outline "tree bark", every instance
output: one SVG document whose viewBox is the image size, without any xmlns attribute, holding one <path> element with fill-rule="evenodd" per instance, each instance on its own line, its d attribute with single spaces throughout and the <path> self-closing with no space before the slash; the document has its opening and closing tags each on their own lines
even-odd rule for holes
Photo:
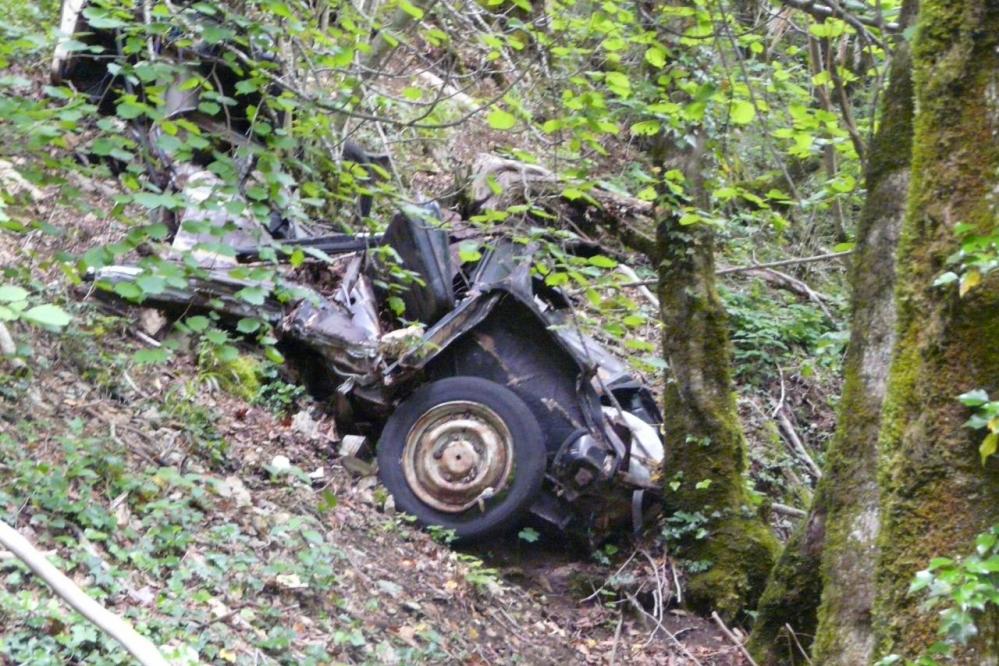
<svg viewBox="0 0 999 666">
<path fill-rule="evenodd" d="M 774 571 L 762 598 L 750 642 L 751 649 L 762 664 L 807 663 L 808 657 L 797 645 L 807 650 L 814 636 L 812 650 L 816 663 L 850 666 L 869 663 L 873 645 L 870 613 L 874 594 L 873 565 L 879 521 L 879 494 L 877 482 L 877 440 L 896 323 L 894 254 L 904 216 L 911 158 L 913 105 L 912 100 L 911 60 L 907 44 L 901 42 L 895 51 L 888 88 L 884 97 L 879 128 L 872 143 L 866 180 L 868 194 L 858 227 L 856 248 L 851 265 L 851 336 L 844 367 L 844 386 L 836 434 L 827 451 L 827 462 L 808 517 L 790 539 Z M 907 2 L 902 17 L 906 23 L 914 12 L 914 2 Z"/>
<path fill-rule="evenodd" d="M 922 596 L 907 594 L 912 577 L 936 556 L 962 556 L 973 552 L 975 536 L 999 520 L 999 455 L 982 464 L 977 449 L 982 435 L 963 426 L 970 413 L 954 397 L 970 389 L 984 389 L 994 396 L 999 392 L 999 278 L 995 272 L 962 298 L 954 286 L 933 287 L 934 281 L 961 244 L 954 230 L 958 223 L 969 225 L 976 235 L 995 232 L 999 215 L 996 186 L 999 169 L 999 4 L 994 0 L 925 0 L 920 7 L 913 57 L 917 116 L 914 129 L 912 181 L 899 251 L 896 299 L 898 306 L 898 341 L 890 372 L 879 441 L 882 521 L 875 578 L 877 589 L 874 604 L 875 657 L 892 652 L 914 658 L 938 638 L 938 611 L 921 606 Z M 955 663 L 996 664 L 999 659 L 999 613 L 981 618 L 978 638 L 957 655 Z"/>
<path fill-rule="evenodd" d="M 746 445 L 735 402 L 730 370 L 731 360 L 726 314 L 715 287 L 712 230 L 702 225 L 684 226 L 674 217 L 659 223 L 657 238 L 664 353 L 670 369 L 664 398 L 666 419 L 665 443 L 671 476 L 666 480 L 666 506 L 675 515 L 687 515 L 703 521 L 707 534 L 701 538 L 692 530 L 683 535 L 678 555 L 692 564 L 686 593 L 691 606 L 702 612 L 716 611 L 727 620 L 738 619 L 745 608 L 752 608 L 761 593 L 777 550 L 776 540 L 750 504 L 745 485 Z"/>
</svg>

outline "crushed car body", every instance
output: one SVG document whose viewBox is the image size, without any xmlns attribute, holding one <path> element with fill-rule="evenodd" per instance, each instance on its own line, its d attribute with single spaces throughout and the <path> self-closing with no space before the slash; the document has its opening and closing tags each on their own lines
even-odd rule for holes
<svg viewBox="0 0 999 666">
<path fill-rule="evenodd" d="M 176 232 L 166 256 L 184 270 L 184 282 L 145 296 L 143 305 L 185 315 L 213 311 L 225 324 L 250 316 L 268 323 L 301 367 L 306 380 L 328 399 L 340 432 L 364 434 L 374 440 L 380 478 L 398 507 L 423 523 L 452 529 L 459 538 L 474 539 L 510 530 L 532 515 L 559 529 L 582 532 L 624 522 L 639 525 L 658 487 L 663 455 L 660 431 L 662 419 L 653 391 L 599 343 L 582 332 L 568 294 L 546 284 L 534 268 L 536 247 L 500 237 L 481 239 L 485 250 L 476 261 L 459 260 L 460 238 L 449 231 L 436 204 L 408 207 L 396 214 L 379 235 L 315 234 L 282 218 L 268 227 L 230 215 L 218 201 L 217 177 L 202 165 L 166 161 L 164 183 L 191 205 L 177 213 Z M 76 62 L 72 54 L 58 51 L 53 67 L 56 80 L 72 84 L 75 76 L 88 93 L 104 100 L 114 83 L 100 72 L 101 62 Z M 311 250 L 305 262 L 324 274 L 323 287 L 313 286 L 301 267 L 281 267 L 273 284 L 248 279 L 237 268 L 258 262 L 274 266 L 291 248 Z M 116 285 L 139 280 L 144 270 L 134 265 L 108 265 L 92 275 L 104 298 L 120 298 Z M 84 0 L 70 0 L 64 6 L 63 29 L 87 34 L 88 45 L 115 43 L 84 24 Z M 195 117 L 190 100 L 166 95 L 167 115 Z M 249 303 L 237 294 L 247 288 L 261 288 L 268 294 L 261 304 Z M 404 319 L 386 305 L 389 297 L 402 300 Z M 392 268 L 412 277 L 400 286 Z M 211 250 L 220 246 L 235 248 L 226 254 Z"/>
<path fill-rule="evenodd" d="M 410 255 L 409 270 L 418 266 L 422 284 L 413 283 L 404 295 L 407 307 L 424 315 L 419 324 L 384 331 L 376 282 L 379 268 L 366 249 L 339 255 L 339 285 L 330 295 L 307 289 L 299 300 L 282 303 L 272 297 L 262 306 L 251 306 L 233 295 L 251 284 L 231 277 L 226 269 L 213 268 L 189 282 L 189 289 L 168 289 L 143 303 L 177 313 L 216 312 L 234 321 L 249 316 L 266 319 L 283 338 L 309 350 L 335 388 L 330 393 L 340 428 L 370 434 L 379 432 L 378 459 L 382 478 L 400 508 L 426 523 L 444 525 L 466 539 L 504 530 L 521 521 L 528 511 L 560 529 L 587 529 L 596 521 L 622 520 L 621 510 L 611 515 L 606 504 L 613 494 L 638 520 L 648 505 L 642 494 L 659 488 L 655 478 L 664 454 L 659 436 L 660 414 L 652 391 L 593 339 L 579 332 L 566 297 L 532 274 L 533 248 L 499 240 L 479 261 L 466 268 L 453 265 L 447 232 L 422 218 L 398 214 L 385 236 L 403 238 L 400 255 Z M 96 271 L 95 280 L 107 286 L 137 279 L 142 270 L 132 266 L 109 266 Z M 405 404 L 423 388 L 450 384 L 451 389 L 411 414 Z M 504 511 L 489 519 L 493 507 L 507 502 L 515 484 L 530 481 L 530 486 L 509 517 Z M 417 428 L 418 420 L 453 402 L 429 430 Z M 517 436 L 528 441 L 536 455 L 519 461 Z M 490 405 L 496 399 L 514 404 L 506 418 Z M 535 424 L 525 433 L 508 432 L 509 421 Z M 413 243 L 413 235 L 436 238 L 435 242 Z M 403 488 L 416 489 L 410 499 L 399 494 Z"/>
</svg>

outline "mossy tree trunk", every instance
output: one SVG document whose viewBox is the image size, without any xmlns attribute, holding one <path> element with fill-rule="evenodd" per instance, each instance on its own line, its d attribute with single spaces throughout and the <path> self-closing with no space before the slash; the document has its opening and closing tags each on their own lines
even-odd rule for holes
<svg viewBox="0 0 999 666">
<path fill-rule="evenodd" d="M 999 455 L 982 464 L 977 449 L 982 435 L 963 426 L 970 412 L 955 400 L 957 394 L 980 388 L 999 395 L 999 275 L 994 273 L 961 298 L 955 285 L 933 287 L 934 281 L 960 246 L 954 226 L 966 223 L 979 234 L 993 231 L 999 223 L 999 8 L 997 0 L 922 0 L 913 51 L 917 114 L 914 129 L 912 181 L 898 256 L 898 339 L 882 416 L 879 471 L 882 513 L 874 609 L 876 655 L 895 652 L 912 658 L 937 639 L 938 611 L 921 607 L 922 596 L 906 593 L 913 576 L 936 556 L 957 556 L 972 553 L 974 537 L 999 520 Z M 955 663 L 996 664 L 999 659 L 999 631 L 993 614 L 975 644 L 969 646 Z"/>
<path fill-rule="evenodd" d="M 669 366 L 665 398 L 666 429 L 665 438 L 670 475 L 666 480 L 667 510 L 693 518 L 689 525 L 707 531 L 698 538 L 697 528 L 684 533 L 678 555 L 694 565 L 688 567 L 687 597 L 692 607 L 703 612 L 714 610 L 727 619 L 737 619 L 743 610 L 753 607 L 763 588 L 778 547 L 772 533 L 750 505 L 744 477 L 747 465 L 746 444 L 736 408 L 731 377 L 731 357 L 726 314 L 715 287 L 712 231 L 704 226 L 683 226 L 672 216 L 658 223 L 657 240 L 664 353 Z"/>
<path fill-rule="evenodd" d="M 850 666 L 869 663 L 873 644 L 870 614 L 874 596 L 873 563 L 875 559 L 880 507 L 877 480 L 877 439 L 880 426 L 880 414 L 895 337 L 894 254 L 904 216 L 911 157 L 913 105 L 910 53 L 904 41 L 897 46 L 892 63 L 889 85 L 882 103 L 879 128 L 872 142 L 866 180 L 868 196 L 858 225 L 856 250 L 851 262 L 851 337 L 845 362 L 844 386 L 836 435 L 828 447 L 826 465 L 809 514 L 787 543 L 759 605 L 749 647 L 762 664 L 807 663 L 810 642 L 816 663 Z M 906 2 L 902 20 L 908 24 L 914 13 L 914 2 Z"/>
</svg>

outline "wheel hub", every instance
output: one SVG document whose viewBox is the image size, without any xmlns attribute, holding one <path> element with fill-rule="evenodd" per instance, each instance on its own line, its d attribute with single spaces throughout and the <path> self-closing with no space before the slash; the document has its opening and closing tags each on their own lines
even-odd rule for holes
<svg viewBox="0 0 999 666">
<path fill-rule="evenodd" d="M 408 485 L 421 501 L 443 512 L 458 513 L 468 509 L 480 500 L 501 492 L 507 485 L 511 477 L 513 445 L 509 429 L 494 411 L 482 404 L 470 401 L 454 401 L 434 406 L 418 419 L 407 436 L 403 454 L 403 471 Z"/>
</svg>

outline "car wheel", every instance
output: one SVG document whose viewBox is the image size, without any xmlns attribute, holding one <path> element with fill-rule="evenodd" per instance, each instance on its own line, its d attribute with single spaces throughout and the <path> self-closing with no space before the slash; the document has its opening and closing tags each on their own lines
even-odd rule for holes
<svg viewBox="0 0 999 666">
<path fill-rule="evenodd" d="M 527 405 L 509 389 L 497 383 L 476 377 L 453 377 L 435 381 L 419 388 L 398 406 L 386 423 L 378 444 L 377 456 L 381 481 L 393 496 L 397 509 L 413 515 L 423 524 L 451 528 L 460 539 L 473 539 L 502 532 L 514 526 L 524 515 L 540 492 L 546 465 L 546 453 L 541 429 Z"/>
</svg>

